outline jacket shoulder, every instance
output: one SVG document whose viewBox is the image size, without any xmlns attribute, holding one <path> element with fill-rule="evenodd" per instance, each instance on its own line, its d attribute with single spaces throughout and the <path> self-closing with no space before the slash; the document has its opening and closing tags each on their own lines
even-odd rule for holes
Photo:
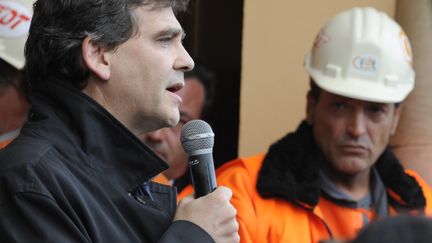
<svg viewBox="0 0 432 243">
<path fill-rule="evenodd" d="M 265 154 L 259 154 L 252 157 L 244 158 L 239 158 L 228 162 L 223 165 L 217 169 L 216 173 L 218 180 L 222 180 L 226 178 L 226 177 L 230 177 L 236 174 L 243 174 L 253 179 L 256 183 L 256 178 L 263 162 Z"/>
<path fill-rule="evenodd" d="M 47 154 L 47 152 L 54 148 L 54 146 L 46 140 L 42 139 L 36 139 L 28 137 L 18 137 L 4 149 L 0 150 L 0 161 L 2 165 L 2 171 L 9 168 L 11 166 L 15 167 L 22 164 L 26 164 L 37 163 L 41 158 Z"/>
<path fill-rule="evenodd" d="M 423 194 L 426 200 L 425 214 L 429 216 L 432 216 L 432 191 L 430 186 L 420 175 L 415 172 L 411 170 L 405 170 L 406 173 L 414 178 L 417 182 L 421 188 L 423 192 Z"/>
<path fill-rule="evenodd" d="M 44 186 L 41 186 L 41 181 L 40 180 L 46 172 L 42 162 L 49 157 L 54 148 L 54 146 L 48 142 L 42 139 L 35 139 L 27 137 L 18 137 L 4 149 L 0 150 L 0 161 L 1 165 L 0 172 L 0 185 L 5 189 L 0 193 L 4 196 L 17 193 L 18 192 L 33 192 L 40 193 L 45 195 L 49 194 Z"/>
</svg>

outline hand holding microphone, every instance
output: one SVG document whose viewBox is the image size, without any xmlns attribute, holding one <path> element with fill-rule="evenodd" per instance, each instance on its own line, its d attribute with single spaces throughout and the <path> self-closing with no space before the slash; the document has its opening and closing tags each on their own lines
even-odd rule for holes
<svg viewBox="0 0 432 243">
<path fill-rule="evenodd" d="M 214 134 L 210 126 L 205 122 L 201 120 L 192 120 L 183 126 L 181 136 L 181 142 L 186 152 L 189 156 L 189 167 L 195 192 L 195 199 L 191 196 L 186 197 L 179 203 L 174 220 L 186 220 L 194 223 L 210 234 L 214 241 L 220 243 L 235 243 L 240 241 L 238 233 L 238 224 L 236 220 L 236 209 L 229 203 L 233 193 L 229 188 L 221 186 L 216 188 L 216 180 L 212 152 L 214 141 Z"/>
</svg>

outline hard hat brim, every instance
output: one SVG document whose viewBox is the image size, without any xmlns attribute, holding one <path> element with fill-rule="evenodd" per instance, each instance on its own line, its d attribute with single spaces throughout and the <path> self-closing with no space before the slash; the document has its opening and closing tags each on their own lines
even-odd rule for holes
<svg viewBox="0 0 432 243">
<path fill-rule="evenodd" d="M 382 83 L 377 83 L 370 80 L 363 80 L 350 77 L 348 78 L 339 77 L 339 78 L 328 77 L 310 67 L 306 67 L 306 69 L 317 86 L 326 91 L 334 94 L 346 97 L 370 102 L 385 103 L 398 103 L 403 101 L 414 88 L 414 82 L 409 82 L 402 84 L 398 84 L 392 87 L 389 86 Z"/>
</svg>

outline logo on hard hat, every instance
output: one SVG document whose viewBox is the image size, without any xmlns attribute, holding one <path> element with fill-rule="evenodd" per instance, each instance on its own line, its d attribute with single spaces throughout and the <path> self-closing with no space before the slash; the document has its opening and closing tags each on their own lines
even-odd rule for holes
<svg viewBox="0 0 432 243">
<path fill-rule="evenodd" d="M 410 64 L 412 67 L 413 63 L 413 54 L 410 42 L 407 36 L 403 30 L 401 29 L 399 36 L 400 38 L 403 51 L 404 54 L 407 60 Z"/>
<path fill-rule="evenodd" d="M 363 73 L 375 73 L 377 70 L 377 65 L 378 63 L 377 58 L 374 57 L 374 56 L 366 54 L 362 55 L 360 55 L 353 58 L 352 63 L 352 64 L 355 69 L 355 70 L 359 71 Z"/>
<path fill-rule="evenodd" d="M 14 1 L 0 1 L 0 38 L 6 38 L 19 37 L 27 35 L 30 25 L 32 15 L 31 11 L 22 4 L 18 2 Z"/>
<path fill-rule="evenodd" d="M 330 37 L 322 30 L 321 30 L 316 37 L 313 43 L 313 45 L 312 50 L 314 51 L 320 48 L 321 45 L 327 43 L 330 39 Z"/>
</svg>

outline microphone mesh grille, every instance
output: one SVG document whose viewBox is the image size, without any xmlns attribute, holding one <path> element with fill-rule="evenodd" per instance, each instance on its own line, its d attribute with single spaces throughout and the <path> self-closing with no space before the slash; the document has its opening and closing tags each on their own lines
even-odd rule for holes
<svg viewBox="0 0 432 243">
<path fill-rule="evenodd" d="M 212 149 L 214 145 L 214 135 L 212 129 L 209 124 L 201 120 L 191 120 L 182 127 L 181 136 L 181 142 L 184 149 L 187 154 L 190 154 L 196 151 L 206 149 Z"/>
</svg>

